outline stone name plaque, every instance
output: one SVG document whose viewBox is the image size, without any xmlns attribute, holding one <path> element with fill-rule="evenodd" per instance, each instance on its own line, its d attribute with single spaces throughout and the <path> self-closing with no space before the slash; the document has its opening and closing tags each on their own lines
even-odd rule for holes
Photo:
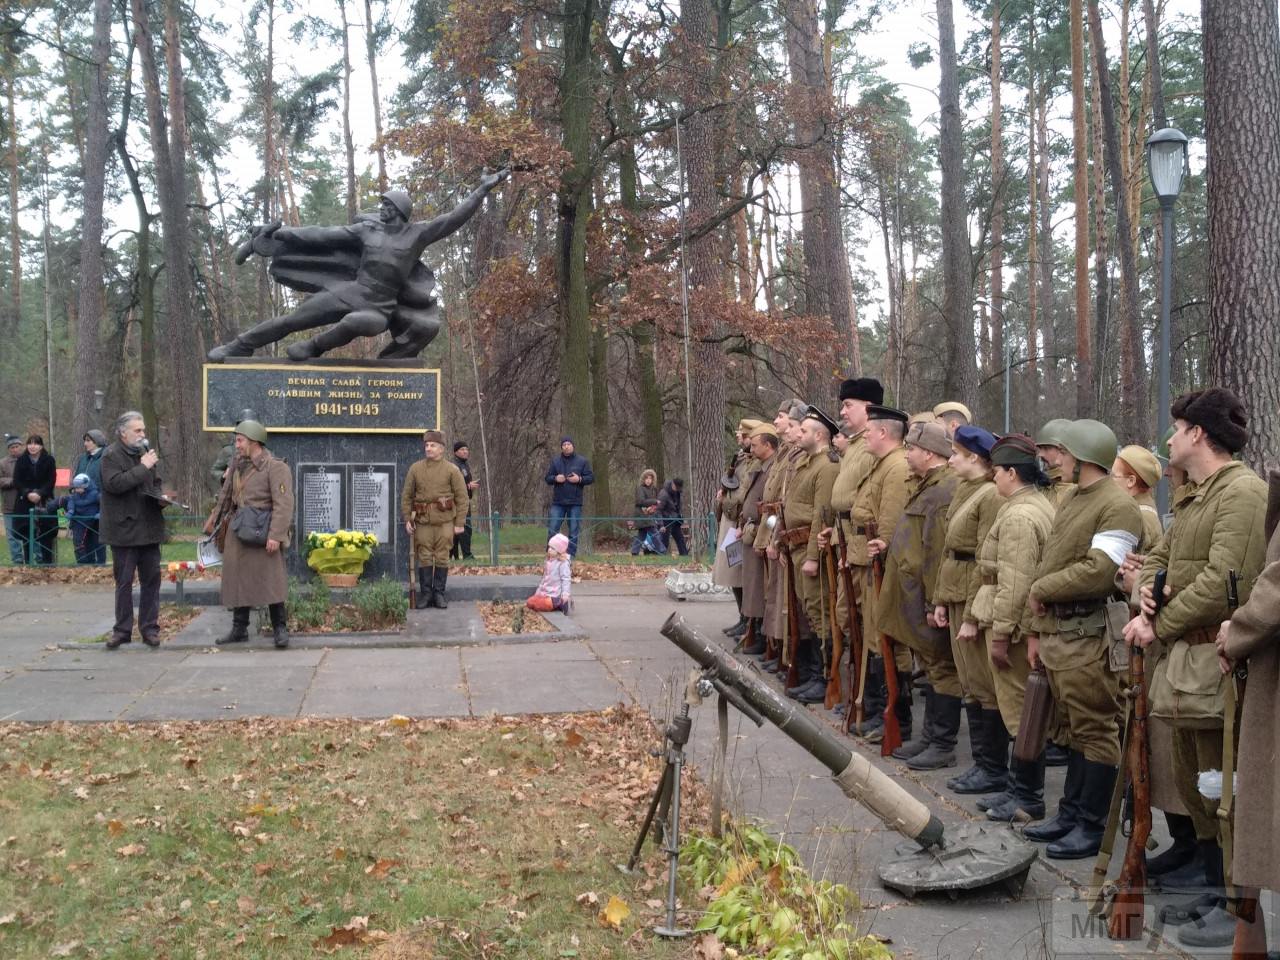
<svg viewBox="0 0 1280 960">
<path fill-rule="evenodd" d="M 357 530 L 374 534 L 380 545 L 395 545 L 397 522 L 395 464 L 326 464 L 302 463 L 296 467 L 296 522 L 300 539 L 313 532 L 332 532 L 340 529 Z"/>
<path fill-rule="evenodd" d="M 380 368 L 372 364 L 347 366 L 282 363 L 212 363 L 203 366 L 204 431 L 230 431 L 240 410 L 253 409 L 271 432 L 312 433 L 415 433 L 439 428 L 440 383 L 439 370 L 404 366 Z"/>
</svg>

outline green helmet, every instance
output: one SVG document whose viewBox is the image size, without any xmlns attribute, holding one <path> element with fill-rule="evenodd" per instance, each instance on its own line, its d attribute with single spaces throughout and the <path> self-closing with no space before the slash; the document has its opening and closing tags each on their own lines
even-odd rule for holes
<svg viewBox="0 0 1280 960">
<path fill-rule="evenodd" d="M 268 434 L 266 429 L 260 422 L 250 419 L 246 419 L 237 424 L 234 432 L 259 443 L 264 444 L 268 441 Z"/>
<path fill-rule="evenodd" d="M 1169 457 L 1169 441 L 1176 431 L 1176 427 L 1171 424 L 1167 430 L 1157 449 L 1157 453 L 1161 460 L 1167 464 Z"/>
<path fill-rule="evenodd" d="M 1107 425 L 1093 419 L 1084 419 L 1069 422 L 1062 430 L 1062 446 L 1077 462 L 1094 464 L 1109 472 L 1116 458 L 1118 451 L 1118 443 L 1115 434 Z"/>
<path fill-rule="evenodd" d="M 1036 434 L 1035 441 L 1036 446 L 1064 447 L 1063 431 L 1072 421 L 1061 418 L 1047 421 Z"/>
</svg>

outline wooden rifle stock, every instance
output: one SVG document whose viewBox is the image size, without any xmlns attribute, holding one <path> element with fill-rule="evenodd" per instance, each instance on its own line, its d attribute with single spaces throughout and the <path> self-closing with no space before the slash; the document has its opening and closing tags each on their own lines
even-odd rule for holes
<svg viewBox="0 0 1280 960">
<path fill-rule="evenodd" d="M 887 696 L 883 720 L 884 724 L 881 745 L 881 757 L 889 757 L 893 751 L 902 745 L 902 738 L 896 710 L 900 693 L 891 637 L 881 632 L 878 637 L 883 662 Z M 882 555 L 878 553 L 872 561 L 875 597 L 879 597 L 884 575 L 884 565 Z M 878 539 L 878 524 L 874 521 L 867 521 L 866 528 L 868 540 Z"/>
<path fill-rule="evenodd" d="M 838 595 L 834 546 L 829 544 L 824 551 L 824 560 L 827 574 L 828 608 L 829 629 L 831 638 L 831 650 L 828 668 L 829 674 L 824 705 L 829 709 L 842 701 L 842 694 L 840 674 L 840 664 L 844 650 L 843 636 L 838 617 Z"/>
<path fill-rule="evenodd" d="M 839 573 L 844 586 L 847 602 L 845 633 L 850 654 L 849 685 L 843 729 L 848 733 L 851 723 L 856 725 L 859 730 L 863 721 L 863 711 L 860 668 L 863 648 L 863 640 L 857 607 L 854 601 L 854 589 L 852 572 L 848 565 L 847 546 L 842 536 L 839 542 Z"/>
<path fill-rule="evenodd" d="M 1144 893 L 1147 879 L 1145 852 L 1151 829 L 1149 746 L 1147 725 L 1148 707 L 1144 652 L 1142 646 L 1132 645 L 1130 652 L 1130 689 L 1126 692 L 1132 701 L 1128 751 L 1125 762 L 1132 792 L 1132 827 L 1108 916 L 1108 937 L 1118 940 L 1136 940 L 1142 938 L 1145 903 Z M 1163 604 L 1167 570 L 1157 570 L 1153 584 L 1153 595 L 1157 616 Z"/>
</svg>

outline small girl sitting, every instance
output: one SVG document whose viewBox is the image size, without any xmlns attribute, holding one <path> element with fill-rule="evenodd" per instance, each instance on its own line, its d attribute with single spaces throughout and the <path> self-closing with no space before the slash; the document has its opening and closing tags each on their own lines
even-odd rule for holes
<svg viewBox="0 0 1280 960">
<path fill-rule="evenodd" d="M 556 534 L 549 539 L 543 577 L 534 594 L 526 602 L 527 608 L 541 612 L 547 612 L 553 610 L 568 612 L 571 605 L 571 562 L 569 554 L 570 540 L 565 534 Z"/>
</svg>

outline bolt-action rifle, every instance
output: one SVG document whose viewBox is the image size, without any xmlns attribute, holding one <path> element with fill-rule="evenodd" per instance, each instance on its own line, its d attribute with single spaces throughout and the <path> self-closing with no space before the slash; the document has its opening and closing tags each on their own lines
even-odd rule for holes
<svg viewBox="0 0 1280 960">
<path fill-rule="evenodd" d="M 887 692 L 881 748 L 881 757 L 887 757 L 902 744 L 901 732 L 896 710 L 900 693 L 896 665 L 891 637 L 881 632 L 878 637 L 884 664 L 884 673 Z M 884 576 L 884 563 L 882 553 L 876 553 L 871 565 L 874 588 L 874 595 L 878 600 Z M 878 525 L 876 521 L 866 521 L 867 540 L 878 540 Z"/>
</svg>

